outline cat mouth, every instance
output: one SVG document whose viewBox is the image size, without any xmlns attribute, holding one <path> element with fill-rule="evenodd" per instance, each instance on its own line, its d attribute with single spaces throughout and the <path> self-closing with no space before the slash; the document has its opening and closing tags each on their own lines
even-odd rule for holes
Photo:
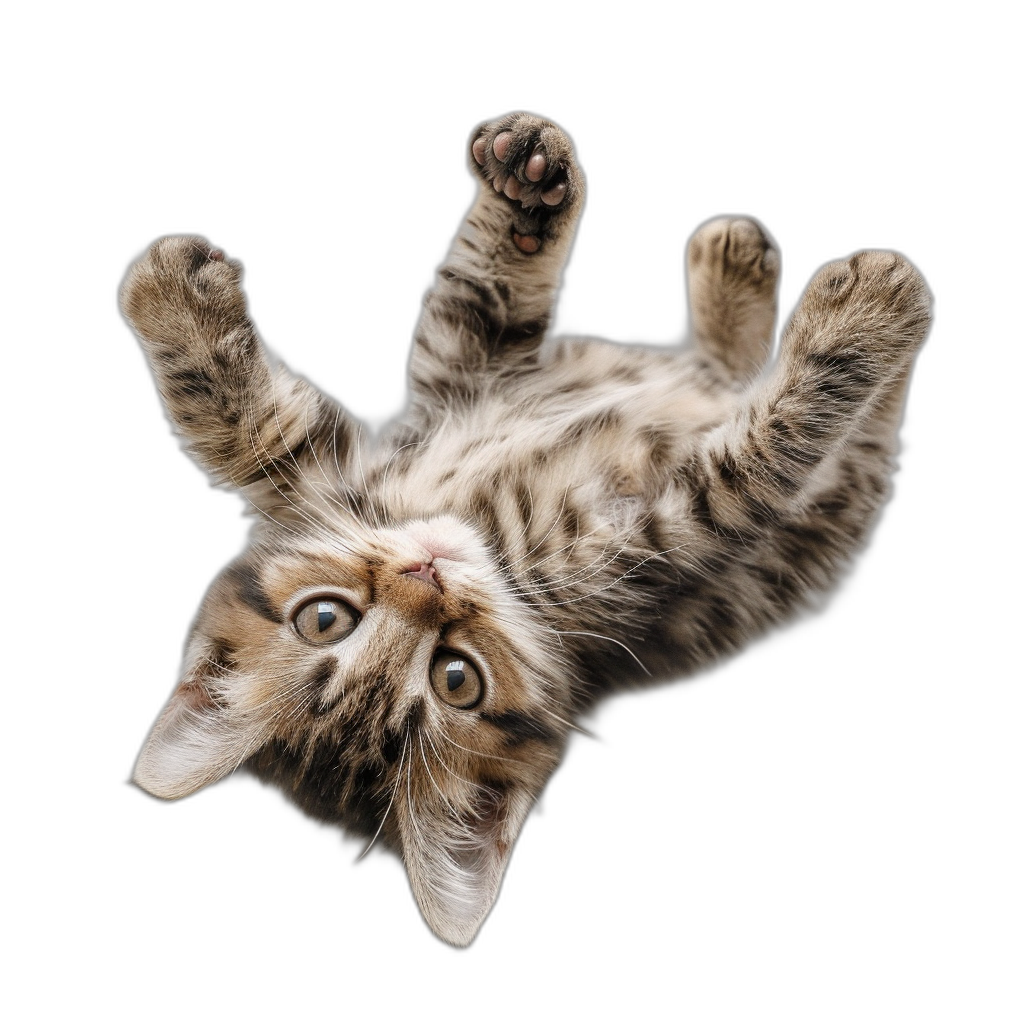
<svg viewBox="0 0 1024 1024">
<path fill-rule="evenodd" d="M 434 587 L 439 591 L 443 593 L 443 589 L 437 575 L 436 570 L 432 562 L 426 562 L 415 565 L 400 574 L 406 577 L 410 577 L 421 580 L 425 583 Z"/>
</svg>

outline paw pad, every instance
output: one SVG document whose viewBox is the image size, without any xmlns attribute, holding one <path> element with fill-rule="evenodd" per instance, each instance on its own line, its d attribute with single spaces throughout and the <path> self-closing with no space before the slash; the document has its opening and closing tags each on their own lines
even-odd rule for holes
<svg viewBox="0 0 1024 1024">
<path fill-rule="evenodd" d="M 551 154 L 549 141 L 561 142 L 560 134 L 541 123 L 532 125 L 526 120 L 517 122 L 510 128 L 484 128 L 472 145 L 473 158 L 497 192 L 522 205 L 527 210 L 542 207 L 557 207 L 565 200 L 568 188 L 568 144 L 562 144 L 557 153 Z"/>
</svg>

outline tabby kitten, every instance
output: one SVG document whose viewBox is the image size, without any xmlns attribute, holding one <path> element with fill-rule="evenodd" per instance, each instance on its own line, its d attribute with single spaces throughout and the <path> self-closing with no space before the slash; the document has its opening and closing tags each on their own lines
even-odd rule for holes
<svg viewBox="0 0 1024 1024">
<path fill-rule="evenodd" d="M 588 339 L 542 343 L 584 195 L 584 181 L 565 133 L 538 117 L 514 113 L 478 129 L 468 154 L 480 191 L 425 302 L 411 357 L 411 404 L 403 420 L 381 439 L 369 439 L 340 405 L 268 360 L 245 308 L 240 266 L 199 238 L 163 238 L 127 273 L 122 309 L 142 340 L 172 419 L 194 457 L 218 480 L 239 490 L 257 516 L 250 545 L 212 584 L 189 640 L 181 682 L 141 750 L 133 778 L 157 797 L 180 798 L 244 765 L 283 788 L 305 811 L 399 850 L 423 915 L 441 939 L 469 944 L 491 907 L 519 829 L 561 756 L 572 722 L 599 695 L 649 677 L 680 675 L 730 651 L 827 585 L 862 539 L 885 495 L 910 366 L 929 324 L 929 295 L 916 269 L 894 252 L 865 252 L 825 267 L 808 286 L 768 370 L 780 259 L 761 227 L 749 219 L 717 219 L 698 230 L 687 252 L 693 344 L 678 351 L 625 348 Z"/>
</svg>

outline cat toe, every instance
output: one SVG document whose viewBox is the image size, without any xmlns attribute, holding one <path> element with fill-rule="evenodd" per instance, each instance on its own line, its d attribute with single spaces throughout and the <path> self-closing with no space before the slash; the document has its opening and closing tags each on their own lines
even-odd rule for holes
<svg viewBox="0 0 1024 1024">
<path fill-rule="evenodd" d="M 743 217 L 722 217 L 709 222 L 698 229 L 689 244 L 688 263 L 691 274 L 702 274 L 744 280 L 757 287 L 767 282 L 773 285 L 778 276 L 780 265 L 779 255 L 764 229 L 754 219 Z"/>
<path fill-rule="evenodd" d="M 518 205 L 522 211 L 543 217 L 573 205 L 570 201 L 580 195 L 582 178 L 575 164 L 570 140 L 556 125 L 528 114 L 512 114 L 495 122 L 483 125 L 477 132 L 471 144 L 471 153 L 476 170 L 492 187 L 495 192 Z M 540 237 L 539 224 L 521 225 L 527 229 L 517 232 L 520 237 Z M 537 250 L 518 246 L 524 253 Z"/>
<path fill-rule="evenodd" d="M 824 267 L 812 282 L 809 291 L 816 292 L 820 301 L 858 316 L 883 319 L 892 324 L 907 328 L 928 316 L 931 300 L 927 286 L 918 270 L 903 255 L 888 251 L 861 251 L 847 260 L 837 261 Z"/>
<path fill-rule="evenodd" d="M 136 267 L 139 271 L 165 278 L 185 278 L 195 282 L 209 275 L 221 278 L 232 275 L 239 268 L 235 261 L 226 260 L 224 251 L 211 245 L 206 239 L 198 236 L 169 236 L 161 239 L 154 243 Z"/>
<path fill-rule="evenodd" d="M 923 341 L 930 323 L 931 295 L 920 272 L 902 255 L 889 251 L 862 251 L 847 259 L 826 264 L 811 281 L 794 315 L 789 332 L 799 347 L 805 347 L 814 354 L 837 358 L 863 360 L 879 374 L 887 374 L 895 367 L 901 367 Z"/>
<path fill-rule="evenodd" d="M 245 299 L 240 287 L 241 267 L 237 261 L 227 259 L 224 251 L 211 245 L 206 239 L 196 236 L 173 236 L 158 240 L 129 271 L 123 284 L 120 297 L 122 311 L 145 338 L 175 345 L 173 326 L 196 322 L 222 322 L 227 325 L 240 323 L 245 316 Z"/>
</svg>

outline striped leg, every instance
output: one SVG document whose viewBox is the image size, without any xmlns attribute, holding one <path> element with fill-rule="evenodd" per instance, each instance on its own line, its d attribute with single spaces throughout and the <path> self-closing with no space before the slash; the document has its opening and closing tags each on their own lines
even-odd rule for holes
<svg viewBox="0 0 1024 1024">
<path fill-rule="evenodd" d="M 889 457 L 897 413 L 910 364 L 928 329 L 930 300 L 925 283 L 913 266 L 896 253 L 866 252 L 824 267 L 810 284 L 784 336 L 778 365 L 727 425 L 713 433 L 682 475 L 690 492 L 692 510 L 707 527 L 720 534 L 760 535 L 828 491 L 847 442 L 879 448 L 878 467 Z M 889 445 L 881 445 L 879 430 L 891 439 Z"/>
<path fill-rule="evenodd" d="M 156 381 L 177 432 L 183 436 L 192 455 L 217 481 L 238 487 L 257 507 L 278 506 L 294 485 L 316 470 L 318 457 L 327 457 L 343 472 L 356 438 L 357 425 L 330 400 L 282 367 L 270 366 L 249 316 L 240 283 L 241 267 L 199 237 L 161 238 L 129 271 L 121 291 L 122 309 L 142 341 L 153 368 Z"/>
<path fill-rule="evenodd" d="M 702 226 L 690 240 L 687 257 L 688 286 L 693 338 L 699 352 L 711 362 L 714 370 L 728 383 L 749 381 L 762 370 L 770 354 L 776 313 L 776 294 L 779 272 L 779 256 L 763 229 L 753 220 L 745 218 L 719 218 Z"/>
<path fill-rule="evenodd" d="M 414 398 L 428 411 L 438 399 L 445 403 L 473 391 L 482 373 L 503 367 L 514 369 L 531 363 L 549 322 L 555 294 L 583 201 L 584 179 L 574 161 L 570 140 L 557 126 L 528 114 L 512 114 L 478 129 L 471 142 L 469 161 L 480 179 L 480 192 L 429 292 L 415 338 L 411 367 Z"/>
</svg>

